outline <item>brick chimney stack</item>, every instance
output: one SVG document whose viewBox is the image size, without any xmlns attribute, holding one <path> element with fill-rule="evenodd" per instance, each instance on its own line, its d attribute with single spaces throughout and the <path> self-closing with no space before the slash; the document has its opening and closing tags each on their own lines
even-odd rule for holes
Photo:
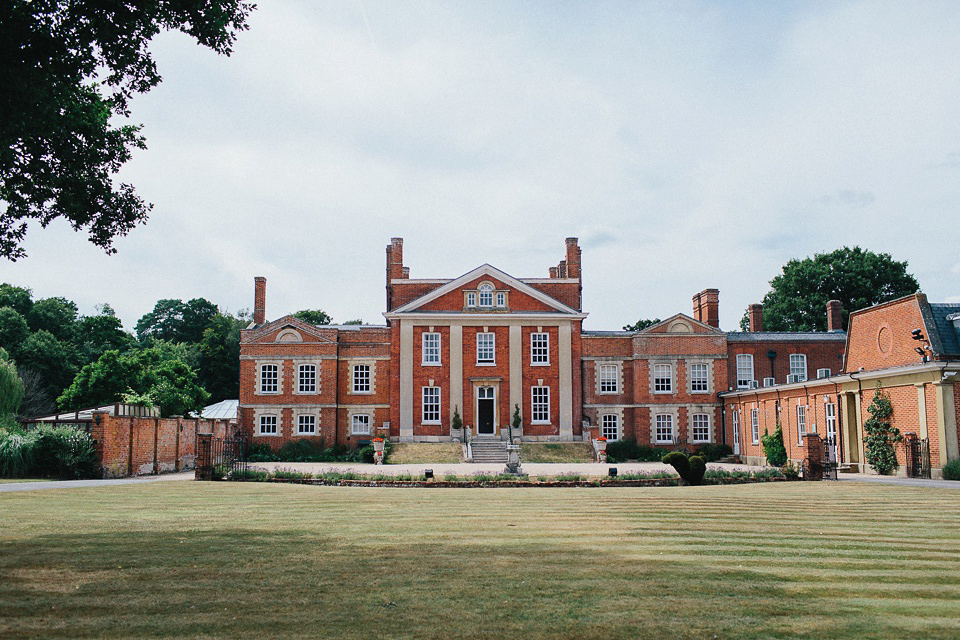
<svg viewBox="0 0 960 640">
<path fill-rule="evenodd" d="M 578 244 L 578 238 L 574 237 L 569 237 L 565 239 L 566 245 L 566 277 L 580 279 L 581 277 L 581 250 Z"/>
<path fill-rule="evenodd" d="M 715 328 L 719 328 L 719 289 L 706 289 L 701 292 L 693 296 L 693 315 L 694 319 Z"/>
<path fill-rule="evenodd" d="M 403 239 L 398 237 L 394 237 L 386 248 L 386 311 L 393 311 L 392 292 L 392 280 L 409 278 L 409 272 L 408 268 L 403 267 Z"/>
<path fill-rule="evenodd" d="M 266 277 L 259 276 L 255 278 L 255 294 L 253 318 L 253 322 L 257 325 L 265 324 Z"/>
<path fill-rule="evenodd" d="M 828 332 L 840 332 L 844 331 L 842 316 L 842 303 L 838 300 L 829 300 L 826 306 L 827 310 L 827 328 Z"/>
<path fill-rule="evenodd" d="M 758 303 L 749 305 L 748 309 L 749 329 L 750 332 L 763 332 L 763 305 Z"/>
</svg>

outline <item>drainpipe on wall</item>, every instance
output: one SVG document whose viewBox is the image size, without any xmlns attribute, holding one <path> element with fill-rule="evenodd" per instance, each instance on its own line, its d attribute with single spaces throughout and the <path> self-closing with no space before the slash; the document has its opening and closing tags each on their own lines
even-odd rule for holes
<svg viewBox="0 0 960 640">
<path fill-rule="evenodd" d="M 334 390 L 334 441 L 333 446 L 336 447 L 338 442 L 339 400 L 339 366 L 340 362 L 339 353 L 339 330 L 337 336 L 336 348 Z"/>
</svg>

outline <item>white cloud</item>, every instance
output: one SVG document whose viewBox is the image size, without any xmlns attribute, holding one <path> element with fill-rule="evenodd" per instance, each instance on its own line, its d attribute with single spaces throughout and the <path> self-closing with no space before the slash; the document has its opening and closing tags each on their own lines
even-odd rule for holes
<svg viewBox="0 0 960 640">
<path fill-rule="evenodd" d="M 0 266 L 0 278 L 91 305 L 109 300 L 129 326 L 159 298 L 204 296 L 234 310 L 252 305 L 252 277 L 269 277 L 268 315 L 321 306 L 338 319 L 382 320 L 384 248 L 392 235 L 406 237 L 405 257 L 414 277 L 454 277 L 486 261 L 518 276 L 542 276 L 563 257 L 564 237 L 579 235 L 584 252 L 584 302 L 592 329 L 613 329 L 637 319 L 690 311 L 690 296 L 706 287 L 721 289 L 721 325 L 734 329 L 747 304 L 761 300 L 768 282 L 788 259 L 855 244 L 906 259 L 932 301 L 955 294 L 958 267 L 950 234 L 912 233 L 909 220 L 953 220 L 960 190 L 958 170 L 960 9 L 949 4 L 734 5 L 497 5 L 303 2 L 261 5 L 231 58 L 216 57 L 179 35 L 163 35 L 154 46 L 165 83 L 133 104 L 135 120 L 143 121 L 150 150 L 138 153 L 124 173 L 156 207 L 149 224 L 118 243 L 119 256 L 106 257 L 63 227 L 30 233 L 27 260 Z"/>
</svg>

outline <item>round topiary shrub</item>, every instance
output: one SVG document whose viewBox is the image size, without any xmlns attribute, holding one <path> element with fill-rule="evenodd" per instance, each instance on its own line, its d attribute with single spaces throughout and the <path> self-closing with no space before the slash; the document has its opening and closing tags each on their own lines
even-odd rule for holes
<svg viewBox="0 0 960 640">
<path fill-rule="evenodd" d="M 702 484 L 703 479 L 706 469 L 706 462 L 701 456 L 692 456 L 688 458 L 686 454 L 676 451 L 666 454 L 662 459 L 662 463 L 672 465 L 682 479 L 688 484 L 694 486 Z"/>
</svg>

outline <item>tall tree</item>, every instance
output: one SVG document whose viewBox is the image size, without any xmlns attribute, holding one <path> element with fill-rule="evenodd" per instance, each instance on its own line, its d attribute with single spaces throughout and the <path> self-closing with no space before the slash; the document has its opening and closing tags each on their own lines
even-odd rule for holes
<svg viewBox="0 0 960 640">
<path fill-rule="evenodd" d="M 145 220 L 150 208 L 129 184 L 115 184 L 114 177 L 135 149 L 146 148 L 139 124 L 111 125 L 112 116 L 130 117 L 129 100 L 136 94 L 148 91 L 162 80 L 149 49 L 150 40 L 162 30 L 180 30 L 220 54 L 229 55 L 238 32 L 248 28 L 247 19 L 255 5 L 241 0 L 154 0 L 150 2 L 79 2 L 72 0 L 5 0 L 0 7 L 0 256 L 15 260 L 26 255 L 21 245 L 30 219 L 44 227 L 61 216 L 77 230 L 87 229 L 91 242 L 113 253 L 112 240 Z"/>
<path fill-rule="evenodd" d="M 72 344 L 58 340 L 54 335 L 45 330 L 39 330 L 29 335 L 17 353 L 16 361 L 19 368 L 32 371 L 38 374 L 43 389 L 47 391 L 51 397 L 56 397 L 71 383 L 77 371 L 77 354 Z"/>
<path fill-rule="evenodd" d="M 641 331 L 662 321 L 658 318 L 652 320 L 648 319 L 640 319 L 635 323 L 631 325 L 625 325 L 623 328 L 624 331 Z"/>
<path fill-rule="evenodd" d="M 62 297 L 54 297 L 35 301 L 27 318 L 31 331 L 45 330 L 52 334 L 59 340 L 73 340 L 75 332 L 78 308 L 74 302 Z"/>
<path fill-rule="evenodd" d="M 33 304 L 31 290 L 6 283 L 0 284 L 0 307 L 11 307 L 19 313 L 25 318 L 28 316 Z"/>
<path fill-rule="evenodd" d="M 162 299 L 157 302 L 153 310 L 139 319 L 136 325 L 137 335 L 141 342 L 145 343 L 152 339 L 181 343 L 199 343 L 209 322 L 218 312 L 216 305 L 203 298 L 195 298 L 185 303 L 178 299 Z"/>
<path fill-rule="evenodd" d="M 826 305 L 829 300 L 838 299 L 843 305 L 843 326 L 846 327 L 850 312 L 917 292 L 920 288 L 917 280 L 907 272 L 907 261 L 899 262 L 886 253 L 877 254 L 859 247 L 843 247 L 829 253 L 816 254 L 811 258 L 790 260 L 770 283 L 772 289 L 763 297 L 763 323 L 766 331 L 823 331 L 827 330 Z"/>
<path fill-rule="evenodd" d="M 12 357 L 16 358 L 18 352 L 29 333 L 29 329 L 26 320 L 21 314 L 11 307 L 0 307 L 0 347 L 6 350 Z"/>
<path fill-rule="evenodd" d="M 75 342 L 78 349 L 80 360 L 85 364 L 95 361 L 105 352 L 109 350 L 127 351 L 137 345 L 134 337 L 123 329 L 122 322 L 114 315 L 101 314 L 99 315 L 81 317 L 76 324 Z"/>
<path fill-rule="evenodd" d="M 61 410 L 71 410 L 117 402 L 127 392 L 149 396 L 154 403 L 160 407 L 162 415 L 167 416 L 201 410 L 210 395 L 200 386 L 196 373 L 182 358 L 184 349 L 160 343 L 149 348 L 121 353 L 117 351 L 107 351 L 97 361 L 82 368 L 71 384 L 57 400 Z"/>
<path fill-rule="evenodd" d="M 239 378 L 240 332 L 249 322 L 249 318 L 243 316 L 236 318 L 227 314 L 219 314 L 212 319 L 204 332 L 200 347 L 200 359 L 199 376 L 204 387 L 211 395 L 210 401 L 217 402 L 226 399 L 235 399 L 239 397 Z"/>
<path fill-rule="evenodd" d="M 18 412 L 24 393 L 24 384 L 18 375 L 16 367 L 4 349 L 0 348 L 0 427 L 10 421 Z"/>
<path fill-rule="evenodd" d="M 293 314 L 293 316 L 305 322 L 316 325 L 328 325 L 332 323 L 332 318 L 327 313 L 320 309 L 312 310 L 301 310 Z"/>
</svg>

